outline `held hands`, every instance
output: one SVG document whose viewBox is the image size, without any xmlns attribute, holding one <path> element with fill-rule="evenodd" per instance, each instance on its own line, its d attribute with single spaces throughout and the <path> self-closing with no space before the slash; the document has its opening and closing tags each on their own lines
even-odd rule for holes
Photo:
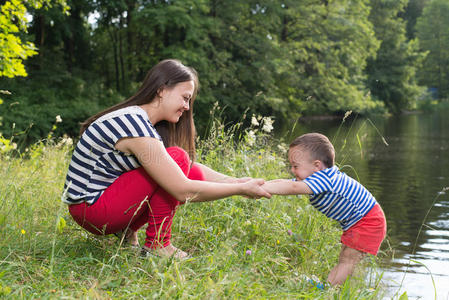
<svg viewBox="0 0 449 300">
<path fill-rule="evenodd" d="M 248 198 L 252 198 L 257 199 L 262 197 L 271 198 L 271 194 L 264 190 L 262 187 L 265 182 L 263 179 L 244 179 L 246 180 L 242 183 L 243 185 L 243 194 L 247 196 Z"/>
</svg>

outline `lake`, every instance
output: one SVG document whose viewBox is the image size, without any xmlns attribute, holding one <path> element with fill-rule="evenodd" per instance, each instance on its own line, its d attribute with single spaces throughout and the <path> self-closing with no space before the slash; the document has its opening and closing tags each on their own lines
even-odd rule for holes
<svg viewBox="0 0 449 300">
<path fill-rule="evenodd" d="M 382 269 L 384 273 L 382 281 L 386 288 L 386 298 L 396 297 L 406 291 L 410 299 L 449 299 L 449 111 L 441 111 L 433 113 L 427 113 L 365 119 L 352 115 L 343 122 L 343 118 L 328 120 L 315 120 L 298 122 L 293 131 L 283 135 L 288 143 L 299 134 L 315 131 L 326 134 L 334 144 L 336 151 L 336 161 L 342 171 L 355 178 L 367 187 L 376 198 L 385 211 L 388 226 L 387 239 L 383 244 Z"/>
</svg>

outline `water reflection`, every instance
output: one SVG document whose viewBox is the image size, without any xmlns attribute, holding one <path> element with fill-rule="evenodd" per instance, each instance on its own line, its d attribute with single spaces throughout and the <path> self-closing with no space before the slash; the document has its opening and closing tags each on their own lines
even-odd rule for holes
<svg viewBox="0 0 449 300">
<path fill-rule="evenodd" d="M 438 299 L 449 299 L 449 190 L 444 190 L 449 184 L 449 111 L 430 114 L 417 114 L 367 120 L 356 118 L 343 122 L 339 120 L 313 121 L 297 124 L 294 132 L 288 132 L 287 143 L 296 136 L 306 132 L 316 131 L 327 135 L 333 142 L 337 151 L 336 161 L 344 172 L 356 178 L 369 189 L 383 207 L 387 218 L 389 242 L 394 252 L 384 249 L 392 256 L 384 261 L 384 283 L 389 287 L 388 296 L 400 295 L 405 289 L 410 299 L 434 299 L 436 294 Z M 387 141 L 388 147 L 384 142 L 383 138 Z"/>
</svg>

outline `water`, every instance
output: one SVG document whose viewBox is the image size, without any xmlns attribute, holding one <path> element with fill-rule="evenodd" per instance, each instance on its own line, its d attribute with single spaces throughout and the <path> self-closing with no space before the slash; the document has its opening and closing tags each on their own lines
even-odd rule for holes
<svg viewBox="0 0 449 300">
<path fill-rule="evenodd" d="M 383 243 L 382 249 L 386 255 L 382 262 L 383 276 L 383 283 L 387 288 L 387 298 L 397 297 L 406 291 L 410 299 L 449 299 L 449 111 L 441 111 L 430 114 L 413 114 L 394 117 L 376 118 L 368 120 L 359 118 L 331 120 L 316 120 L 297 124 L 293 132 L 284 135 L 289 143 L 294 137 L 303 133 L 315 131 L 325 134 L 333 141 L 337 153 L 336 162 L 344 172 L 356 178 L 369 189 L 384 209 L 387 218 L 388 234 L 387 242 Z"/>
</svg>

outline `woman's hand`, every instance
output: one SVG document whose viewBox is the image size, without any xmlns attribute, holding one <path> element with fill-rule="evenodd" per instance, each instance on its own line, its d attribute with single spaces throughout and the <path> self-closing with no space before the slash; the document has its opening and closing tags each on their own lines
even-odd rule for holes
<svg viewBox="0 0 449 300">
<path fill-rule="evenodd" d="M 250 178 L 243 183 L 243 192 L 247 197 L 257 199 L 262 197 L 271 198 L 271 194 L 266 191 L 262 188 L 262 185 L 266 182 L 262 179 L 252 179 Z"/>
</svg>

